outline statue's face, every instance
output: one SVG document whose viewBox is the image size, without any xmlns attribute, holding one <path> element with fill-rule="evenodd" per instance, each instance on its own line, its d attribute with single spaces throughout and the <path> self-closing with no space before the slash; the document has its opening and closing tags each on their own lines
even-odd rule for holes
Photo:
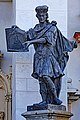
<svg viewBox="0 0 80 120">
<path fill-rule="evenodd" d="M 44 14 L 40 14 L 37 16 L 40 23 L 44 23 L 47 19 L 47 18 L 46 14 L 42 13 Z"/>
</svg>

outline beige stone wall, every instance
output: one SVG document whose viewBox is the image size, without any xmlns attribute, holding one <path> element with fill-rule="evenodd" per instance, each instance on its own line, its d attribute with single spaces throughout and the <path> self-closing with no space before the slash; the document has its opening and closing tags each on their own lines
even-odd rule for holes
<svg viewBox="0 0 80 120">
<path fill-rule="evenodd" d="M 0 111 L 5 111 L 5 93 L 4 89 L 0 87 L 0 106 Z M 2 86 L 3 87 L 2 83 L 0 83 L 0 86 Z"/>
<path fill-rule="evenodd" d="M 4 73 L 9 74 L 9 67 L 12 63 L 12 53 L 7 52 L 6 39 L 5 32 L 5 28 L 9 28 L 10 27 L 14 24 L 15 24 L 15 7 L 17 7 L 13 5 L 15 4 L 14 1 L 16 0 L 13 0 L 13 2 L 0 2 L 0 49 L 2 52 L 3 53 L 4 53 L 5 58 L 2 62 L 2 66 L 1 64 L 2 68 L 2 71 L 3 69 Z"/>
<path fill-rule="evenodd" d="M 11 83 L 12 80 L 12 74 L 11 72 L 9 76 L 4 74 L 1 70 L 0 68 L 0 120 L 11 120 L 12 118 L 12 86 L 11 88 L 12 84 L 11 86 L 12 82 Z"/>
<path fill-rule="evenodd" d="M 12 63 L 12 53 L 7 52 L 6 39 L 5 32 L 5 28 L 9 28 L 10 27 L 14 24 L 15 24 L 16 18 L 16 13 L 15 15 L 16 11 L 16 8 L 15 10 L 16 6 L 16 0 L 12 0 L 13 1 L 12 2 L 8 2 L 8 1 L 12 1 L 11 0 L 0 0 L 0 49 L 2 52 L 3 54 L 4 52 L 4 58 L 2 62 L 0 67 L 2 71 L 2 73 L 0 71 L 0 76 L 1 74 L 0 78 L 0 82 L 2 79 L 3 81 L 7 81 L 7 80 L 6 76 L 7 74 L 9 75 L 9 67 Z M 11 108 L 10 108 L 8 113 L 7 113 L 7 108 L 9 104 L 11 104 L 11 102 L 10 102 L 11 100 L 8 100 L 9 95 L 8 97 L 7 95 L 5 99 L 5 90 L 0 90 L 1 91 L 3 91 L 4 92 L 3 97 L 5 108 L 4 106 L 2 107 L 0 107 L 0 110 L 4 111 L 2 112 L 6 111 L 5 113 L 6 115 L 5 114 L 5 119 L 8 120 L 10 119 L 11 120 L 11 117 L 9 117 L 7 118 L 7 114 L 8 114 L 8 116 L 12 115 L 11 114 Z M 2 98 L 0 95 L 0 103 L 1 103 L 0 105 L 2 106 L 3 102 L 1 98 Z M 4 72 L 6 75 L 4 75 L 3 74 Z M 3 77 L 1 77 L 1 76 L 3 75 Z M 1 92 L 0 92 L 1 94 L 3 93 Z M 14 108 L 13 111 L 15 111 Z M 5 100 L 6 98 L 6 102 Z M 4 1 L 6 2 L 3 2 Z"/>
</svg>

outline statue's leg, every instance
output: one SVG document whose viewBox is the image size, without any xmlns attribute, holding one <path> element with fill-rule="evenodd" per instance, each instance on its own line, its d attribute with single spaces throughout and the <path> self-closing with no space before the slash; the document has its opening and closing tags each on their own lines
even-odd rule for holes
<svg viewBox="0 0 80 120">
<path fill-rule="evenodd" d="M 51 91 L 49 92 L 53 93 L 55 99 L 57 97 L 55 85 L 54 83 L 49 76 L 43 76 L 43 80 L 45 84 L 46 83 L 48 91 Z"/>
<path fill-rule="evenodd" d="M 53 96 L 50 90 L 48 88 L 47 95 L 47 102 L 48 104 L 52 104 L 53 102 L 54 97 Z"/>
<path fill-rule="evenodd" d="M 38 103 L 41 104 L 46 104 L 44 103 L 48 104 L 52 101 L 53 101 L 52 95 L 49 89 L 46 88 L 48 88 L 47 85 L 43 80 L 43 78 L 40 78 L 39 81 L 40 89 L 40 93 L 42 98 L 42 102 Z"/>
<path fill-rule="evenodd" d="M 54 83 L 52 79 L 48 76 L 43 76 L 43 81 L 46 83 L 48 91 L 50 91 L 52 95 L 52 97 L 50 94 L 50 98 L 51 96 L 53 99 L 53 102 L 51 99 L 50 103 L 53 104 L 59 105 L 63 102 L 57 98 L 56 88 Z"/>
<path fill-rule="evenodd" d="M 59 98 L 60 93 L 61 89 L 62 77 L 58 77 L 60 78 L 56 78 L 54 81 L 54 82 L 56 89 L 57 97 Z"/>
<path fill-rule="evenodd" d="M 47 103 L 47 100 L 46 102 L 47 98 L 47 87 L 45 83 L 44 81 L 43 83 L 43 78 L 40 78 L 39 81 L 40 88 L 40 92 L 42 99 L 42 103 L 45 102 Z"/>
<path fill-rule="evenodd" d="M 42 101 L 40 103 L 32 104 L 36 107 L 40 107 L 41 108 L 47 104 L 47 90 L 46 83 L 44 82 L 42 77 L 40 78 L 39 79 L 40 90 L 41 98 L 42 96 Z"/>
</svg>

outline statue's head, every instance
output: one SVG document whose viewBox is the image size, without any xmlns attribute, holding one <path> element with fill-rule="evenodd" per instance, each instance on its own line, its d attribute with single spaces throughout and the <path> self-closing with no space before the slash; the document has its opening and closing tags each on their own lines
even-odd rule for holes
<svg viewBox="0 0 80 120">
<path fill-rule="evenodd" d="M 47 21 L 48 15 L 48 8 L 45 4 L 44 6 L 38 6 L 35 8 L 36 14 L 37 12 L 36 16 L 38 19 L 40 23 L 42 23 L 46 21 Z"/>
</svg>

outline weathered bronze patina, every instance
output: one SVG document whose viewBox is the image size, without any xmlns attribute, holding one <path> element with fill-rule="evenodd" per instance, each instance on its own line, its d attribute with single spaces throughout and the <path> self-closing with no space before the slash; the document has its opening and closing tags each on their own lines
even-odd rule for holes
<svg viewBox="0 0 80 120">
<path fill-rule="evenodd" d="M 61 87 L 61 80 L 63 75 L 64 77 L 64 73 L 63 73 L 67 63 L 68 59 L 69 59 L 68 52 L 70 52 L 75 48 L 77 47 L 76 41 L 70 41 L 64 37 L 60 31 L 57 27 L 57 23 L 56 21 L 52 21 L 51 24 L 48 19 L 48 8 L 45 4 L 44 6 L 40 6 L 36 7 L 35 12 L 36 10 L 36 17 L 38 18 L 39 22 L 39 24 L 36 24 L 35 27 L 30 29 L 26 32 L 22 30 L 16 26 L 11 27 L 13 28 L 6 29 L 7 47 L 9 52 L 10 51 L 28 51 L 28 47 L 32 44 L 34 45 L 35 52 L 34 57 L 33 67 L 33 71 L 32 75 L 34 78 L 39 80 L 40 88 L 40 93 L 42 97 L 42 102 L 32 105 L 35 107 L 41 107 L 50 104 L 60 105 L 62 102 L 59 98 Z"/>
</svg>

